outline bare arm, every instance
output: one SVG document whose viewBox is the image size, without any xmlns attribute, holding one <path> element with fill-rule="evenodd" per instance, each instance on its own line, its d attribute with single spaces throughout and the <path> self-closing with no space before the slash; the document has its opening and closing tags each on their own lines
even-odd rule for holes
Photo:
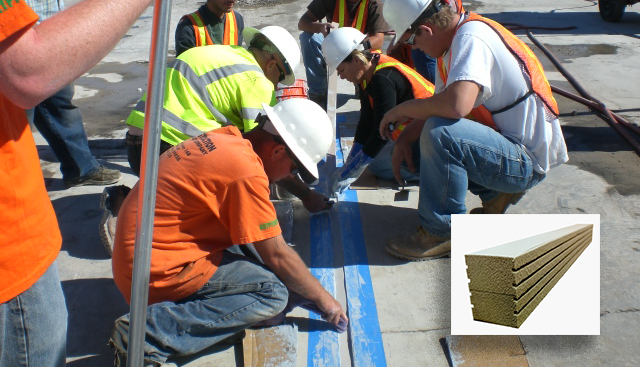
<svg viewBox="0 0 640 367">
<path fill-rule="evenodd" d="M 77 78 L 97 63 L 114 47 L 152 0 L 84 0 L 35 26 L 25 32 L 13 44 L 10 40 L 0 43 L 0 92 L 22 108 L 31 108 Z"/>
<path fill-rule="evenodd" d="M 384 41 L 384 33 L 373 33 L 368 35 L 368 39 L 371 45 L 372 49 L 376 50 L 377 49 L 382 49 Z"/>
<path fill-rule="evenodd" d="M 277 236 L 263 241 L 254 242 L 254 246 L 267 267 L 277 275 L 280 280 L 292 291 L 315 302 L 319 309 L 326 315 L 325 320 L 334 324 L 337 326 L 341 319 L 348 320 L 346 314 L 339 303 L 333 298 L 311 274 L 304 263 L 296 252 L 289 246 L 285 242 L 281 234 Z"/>
<path fill-rule="evenodd" d="M 308 9 L 301 17 L 298 24 L 298 28 L 300 31 L 314 33 L 322 33 L 325 38 L 333 27 L 330 23 L 320 22 L 318 18 Z"/>
</svg>

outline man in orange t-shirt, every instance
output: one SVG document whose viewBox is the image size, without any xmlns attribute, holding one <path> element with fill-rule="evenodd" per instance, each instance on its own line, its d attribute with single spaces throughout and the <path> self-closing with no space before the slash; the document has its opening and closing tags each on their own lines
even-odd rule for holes
<svg viewBox="0 0 640 367">
<path fill-rule="evenodd" d="M 159 164 L 149 287 L 149 302 L 146 325 L 145 362 L 159 366 L 173 355 L 187 355 L 196 353 L 246 328 L 279 315 L 287 305 L 289 291 L 307 298 L 328 321 L 344 328 L 347 318 L 341 306 L 310 273 L 295 251 L 286 244 L 282 237 L 275 210 L 269 199 L 269 184 L 299 172 L 305 182 L 313 182 L 318 177 L 317 164 L 326 154 L 332 142 L 332 127 L 327 115 L 317 104 L 306 99 L 288 99 L 273 107 L 263 104 L 265 112 L 257 119 L 259 126 L 244 135 L 234 126 L 220 128 L 190 139 L 170 149 L 161 156 Z M 123 203 L 118 217 L 112 265 L 115 282 L 126 299 L 130 299 L 139 188 L 137 183 Z M 127 351 L 129 314 L 117 319 L 111 342 L 120 356 Z"/>
<path fill-rule="evenodd" d="M 0 366 L 32 365 L 37 366 L 63 366 L 65 362 L 67 312 L 55 261 L 61 246 L 61 238 L 55 214 L 46 190 L 35 145 L 26 116 L 25 109 L 32 108 L 75 79 L 104 57 L 116 44 L 148 5 L 151 0 L 106 0 L 87 0 L 34 27 L 38 17 L 22 0 L 4 0 L 0 13 L 0 173 L 0 282 Z M 119 9 L 118 17 L 106 16 L 104 9 Z M 70 35 L 83 34 L 82 39 Z"/>
</svg>

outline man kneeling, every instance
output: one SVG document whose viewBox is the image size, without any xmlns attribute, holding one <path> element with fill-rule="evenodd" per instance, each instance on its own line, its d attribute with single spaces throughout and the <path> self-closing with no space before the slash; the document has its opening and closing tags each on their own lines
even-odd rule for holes
<svg viewBox="0 0 640 367">
<path fill-rule="evenodd" d="M 145 362 L 159 366 L 171 356 L 194 354 L 246 328 L 279 315 L 286 308 L 290 291 L 310 300 L 328 322 L 345 327 L 347 317 L 341 306 L 310 273 L 298 255 L 283 239 L 274 208 L 269 199 L 269 184 L 299 173 L 304 182 L 311 183 L 318 178 L 317 164 L 326 154 L 332 142 L 331 124 L 325 112 L 315 103 L 302 99 L 289 99 L 271 107 L 263 103 L 264 112 L 259 118 L 258 127 L 243 135 L 235 126 L 222 127 L 185 141 L 171 148 L 161 156 L 159 164 L 146 327 Z M 115 244 L 112 261 L 114 280 L 126 299 L 130 301 L 139 184 L 136 184 L 124 202 L 118 217 Z M 120 354 L 125 354 L 128 342 L 129 314 L 117 319 L 111 342 Z"/>
</svg>

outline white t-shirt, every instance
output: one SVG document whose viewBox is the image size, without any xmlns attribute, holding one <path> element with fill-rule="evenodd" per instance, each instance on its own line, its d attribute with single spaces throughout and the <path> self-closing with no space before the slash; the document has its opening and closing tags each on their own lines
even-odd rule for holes
<svg viewBox="0 0 640 367">
<path fill-rule="evenodd" d="M 450 50 L 442 57 L 446 68 L 451 67 L 448 73 L 447 86 L 457 81 L 473 81 L 482 87 L 476 101 L 474 108 L 482 104 L 490 111 L 497 111 L 513 103 L 528 92 L 530 80 L 519 63 L 492 28 L 481 21 L 471 21 L 460 27 L 453 39 Z M 493 119 L 502 134 L 522 144 L 533 162 L 535 171 L 543 174 L 552 168 L 568 161 L 567 150 L 558 119 L 552 115 L 546 116 L 544 103 L 535 93 L 505 112 L 493 115 Z M 443 82 L 437 72 L 436 85 L 436 94 L 444 89 Z"/>
</svg>

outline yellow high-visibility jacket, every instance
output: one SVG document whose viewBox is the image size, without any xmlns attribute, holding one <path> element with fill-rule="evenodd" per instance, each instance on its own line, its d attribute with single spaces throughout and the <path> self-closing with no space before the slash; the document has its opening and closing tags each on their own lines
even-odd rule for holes
<svg viewBox="0 0 640 367">
<path fill-rule="evenodd" d="M 273 83 L 267 79 L 252 53 L 240 46 L 213 45 L 193 48 L 182 54 L 167 67 L 161 139 L 169 144 L 176 145 L 187 139 L 227 125 L 233 125 L 246 133 L 256 126 L 255 119 L 262 110 L 262 102 L 273 106 L 276 102 Z M 125 123 L 143 129 L 146 93 L 135 107 Z"/>
</svg>

